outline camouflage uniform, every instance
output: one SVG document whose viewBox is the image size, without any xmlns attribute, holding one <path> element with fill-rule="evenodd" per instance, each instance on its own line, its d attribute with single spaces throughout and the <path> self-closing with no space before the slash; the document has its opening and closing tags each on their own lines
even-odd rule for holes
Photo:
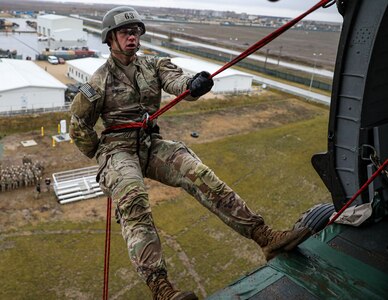
<svg viewBox="0 0 388 300">
<path fill-rule="evenodd" d="M 188 81 L 192 78 L 183 74 L 181 69 L 171 63 L 169 59 L 152 57 L 138 57 L 124 72 L 111 57 L 92 77 L 89 82 L 74 99 L 71 109 L 72 113 L 70 134 L 74 142 L 83 153 L 91 158 L 96 155 L 99 166 L 97 179 L 105 194 L 111 196 L 117 207 L 116 212 L 120 221 L 123 235 L 128 247 L 129 255 L 139 274 L 145 281 L 156 274 L 165 272 L 166 268 L 162 254 L 160 241 L 153 220 L 143 177 L 147 177 L 171 186 L 183 188 L 228 225 L 247 238 L 251 238 L 253 228 L 263 224 L 263 219 L 251 211 L 237 194 L 214 174 L 212 170 L 205 166 L 195 154 L 181 142 L 164 140 L 157 130 L 150 134 L 138 129 L 101 135 L 100 139 L 93 128 L 100 115 L 105 127 L 140 120 L 144 113 L 153 114 L 160 106 L 162 89 L 171 94 L 179 95 L 187 89 Z M 190 96 L 185 100 L 197 100 Z M 135 72 L 131 72 L 129 68 L 135 68 Z"/>
</svg>

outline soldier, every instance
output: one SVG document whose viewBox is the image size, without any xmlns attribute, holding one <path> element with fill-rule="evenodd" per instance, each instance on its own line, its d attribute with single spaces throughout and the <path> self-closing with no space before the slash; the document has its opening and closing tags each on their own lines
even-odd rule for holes
<svg viewBox="0 0 388 300">
<path fill-rule="evenodd" d="M 30 164 L 28 162 L 26 170 L 27 183 L 27 186 L 30 186 L 34 184 L 34 175 L 31 168 Z"/>
<path fill-rule="evenodd" d="M 38 199 L 40 195 L 41 191 L 41 189 L 40 182 L 37 182 L 35 189 L 35 199 Z"/>
<path fill-rule="evenodd" d="M 12 176 L 12 189 L 14 190 L 18 188 L 18 182 L 16 174 L 14 173 Z"/>
<path fill-rule="evenodd" d="M 29 185 L 28 181 L 27 168 L 26 169 L 27 164 L 26 164 L 22 172 L 23 180 L 23 185 L 26 187 L 30 186 Z"/>
<path fill-rule="evenodd" d="M 23 178 L 22 172 L 20 169 L 17 174 L 18 186 L 19 188 L 23 186 L 23 181 L 24 183 Z"/>
<path fill-rule="evenodd" d="M 25 155 L 23 155 L 22 162 L 24 164 L 32 163 L 32 162 L 31 158 Z"/>
<path fill-rule="evenodd" d="M 132 7 L 120 6 L 107 12 L 103 19 L 102 42 L 108 44 L 112 53 L 106 63 L 98 69 L 88 82 L 82 86 L 73 101 L 71 108 L 72 115 L 70 129 L 70 135 L 81 152 L 90 158 L 96 157 L 100 167 L 98 172 L 97 179 L 103 191 L 112 198 L 116 205 L 116 211 L 128 249 L 130 258 L 140 276 L 151 289 L 154 299 L 198 299 L 193 292 L 181 292 L 173 288 L 167 277 L 167 268 L 163 258 L 160 240 L 152 217 L 149 201 L 143 178 L 147 177 L 164 183 L 171 186 L 183 188 L 234 230 L 247 238 L 252 239 L 261 246 L 267 258 L 270 259 L 280 252 L 293 249 L 311 233 L 306 228 L 289 231 L 275 231 L 268 227 L 261 216 L 251 211 L 243 200 L 228 186 L 223 182 L 182 142 L 164 140 L 159 133 L 159 128 L 155 121 L 147 126 L 147 130 L 137 128 L 115 131 L 110 126 L 142 120 L 145 116 L 154 114 L 161 105 L 161 88 L 168 93 L 178 95 L 189 89 L 190 93 L 185 100 L 196 100 L 209 91 L 213 85 L 213 80 L 209 78 L 209 73 L 203 71 L 193 77 L 186 75 L 167 58 L 163 58 L 135 55 L 140 46 L 140 36 L 145 33 L 145 26 L 138 14 Z M 94 127 L 100 115 L 106 129 L 99 139 Z"/>
<path fill-rule="evenodd" d="M 11 175 L 7 173 L 5 178 L 6 188 L 7 191 L 11 190 L 12 186 L 12 182 Z"/>
<path fill-rule="evenodd" d="M 5 192 L 6 189 L 5 176 L 3 172 L 3 170 L 0 175 L 0 186 L 1 192 Z"/>
<path fill-rule="evenodd" d="M 34 173 L 36 182 L 40 182 L 42 179 L 42 169 L 38 167 L 37 163 L 34 167 Z"/>
<path fill-rule="evenodd" d="M 50 186 L 51 182 L 50 178 L 47 177 L 45 180 L 46 187 L 46 191 L 49 192 L 50 190 Z"/>
<path fill-rule="evenodd" d="M 40 171 L 42 175 L 44 170 L 44 165 L 41 161 L 38 161 L 36 162 L 36 166 Z"/>
</svg>

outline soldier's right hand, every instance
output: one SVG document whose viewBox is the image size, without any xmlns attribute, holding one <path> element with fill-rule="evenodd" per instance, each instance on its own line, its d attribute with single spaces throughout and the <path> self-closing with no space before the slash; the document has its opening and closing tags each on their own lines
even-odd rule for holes
<svg viewBox="0 0 388 300">
<path fill-rule="evenodd" d="M 190 90 L 190 95 L 194 97 L 199 97 L 205 94 L 210 91 L 214 84 L 214 82 L 212 78 L 210 78 L 210 73 L 206 71 L 202 71 L 202 72 L 196 74 L 190 81 L 188 85 L 188 89 Z"/>
</svg>

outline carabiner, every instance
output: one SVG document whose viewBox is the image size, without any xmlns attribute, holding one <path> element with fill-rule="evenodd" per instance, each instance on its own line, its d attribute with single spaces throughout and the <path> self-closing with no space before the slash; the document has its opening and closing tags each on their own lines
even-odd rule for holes
<svg viewBox="0 0 388 300">
<path fill-rule="evenodd" d="M 150 123 L 150 116 L 147 111 L 142 117 L 142 127 L 145 129 L 149 127 Z"/>
</svg>

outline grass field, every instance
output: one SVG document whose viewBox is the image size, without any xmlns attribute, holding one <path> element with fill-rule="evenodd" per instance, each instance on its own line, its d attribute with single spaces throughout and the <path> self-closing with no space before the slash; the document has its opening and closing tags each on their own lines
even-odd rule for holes
<svg viewBox="0 0 388 300">
<path fill-rule="evenodd" d="M 317 203 L 330 201 L 328 192 L 312 168 L 310 162 L 311 155 L 326 149 L 327 109 L 314 106 L 315 114 L 306 114 L 304 119 L 292 119 L 286 124 L 264 128 L 255 128 L 240 134 L 202 143 L 195 143 L 190 146 L 217 174 L 244 198 L 250 207 L 261 214 L 270 225 L 277 229 L 286 229 L 292 226 L 302 212 Z M 67 221 L 47 220 L 43 222 L 36 221 L 30 224 L 0 232 L 0 280 L 2 284 L 0 299 L 97 299 L 101 297 L 103 280 L 104 219 L 96 219 L 81 221 Z M 183 193 L 177 193 L 168 200 L 159 202 L 152 207 L 154 218 L 160 232 L 171 279 L 181 288 L 194 290 L 202 299 L 263 264 L 264 259 L 258 247 L 251 241 L 239 236 L 189 196 Z M 119 225 L 112 222 L 112 235 L 110 277 L 110 299 L 150 299 L 151 295 L 144 283 L 140 280 L 129 261 L 125 245 L 120 233 Z M 217 111 L 225 107 L 216 102 L 208 102 L 201 107 L 195 103 L 191 112 L 182 108 L 170 113 L 171 118 L 184 113 L 187 120 L 201 111 Z M 240 109 L 258 104 L 252 98 L 231 102 Z M 66 206 L 70 211 L 73 206 Z"/>
</svg>

